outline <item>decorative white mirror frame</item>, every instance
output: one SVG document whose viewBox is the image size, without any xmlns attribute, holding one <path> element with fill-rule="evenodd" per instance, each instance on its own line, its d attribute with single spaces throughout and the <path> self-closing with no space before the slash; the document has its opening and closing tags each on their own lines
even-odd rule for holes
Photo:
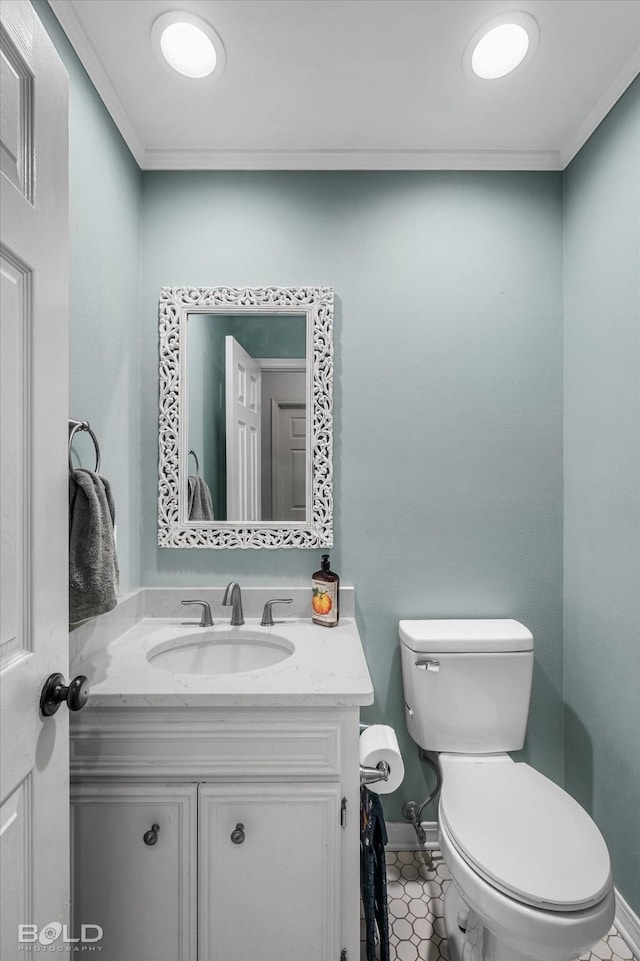
<svg viewBox="0 0 640 961">
<path fill-rule="evenodd" d="M 310 548 L 333 546 L 333 497 L 332 474 L 333 418 L 333 287 L 296 287 L 235 288 L 227 287 L 166 287 L 161 289 L 159 309 L 160 358 L 159 363 L 159 466 L 158 545 L 162 547 L 185 548 Z M 180 466 L 187 463 L 186 418 L 182 415 L 186 408 L 186 332 L 188 315 L 194 313 L 288 313 L 305 314 L 307 319 L 307 383 L 310 402 L 307 489 L 311 494 L 306 523 L 262 521 L 240 525 L 233 521 L 181 522 L 179 506 Z"/>
</svg>

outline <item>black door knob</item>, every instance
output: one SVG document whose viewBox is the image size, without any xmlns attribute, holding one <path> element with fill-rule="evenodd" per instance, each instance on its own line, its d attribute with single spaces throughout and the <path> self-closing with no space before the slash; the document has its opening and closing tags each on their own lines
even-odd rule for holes
<svg viewBox="0 0 640 961">
<path fill-rule="evenodd" d="M 40 710 L 43 716 L 48 717 L 54 715 L 58 710 L 61 704 L 65 701 L 70 711 L 78 711 L 86 705 L 89 695 L 89 687 L 87 677 L 80 675 L 75 678 L 66 687 L 63 674 L 53 673 L 47 679 L 42 690 L 40 700 Z"/>
</svg>

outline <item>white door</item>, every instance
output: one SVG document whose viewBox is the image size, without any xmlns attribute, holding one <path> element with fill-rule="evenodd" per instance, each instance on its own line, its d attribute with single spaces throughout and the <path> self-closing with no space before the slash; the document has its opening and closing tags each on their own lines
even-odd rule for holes
<svg viewBox="0 0 640 961">
<path fill-rule="evenodd" d="M 295 783 L 244 783 L 199 785 L 198 889 L 199 919 L 198 929 L 199 947 L 198 957 L 212 961 L 335 961 L 339 957 L 340 901 L 341 792 L 339 783 Z"/>
<path fill-rule="evenodd" d="M 306 519 L 306 404 L 283 401 L 272 399 L 272 519 L 279 521 L 296 521 L 304 523 Z"/>
<path fill-rule="evenodd" d="M 227 520 L 235 522 L 252 522 L 260 519 L 261 490 L 261 371 L 259 365 L 231 335 L 225 336 L 225 375 L 227 479 Z"/>
<path fill-rule="evenodd" d="M 69 848 L 68 719 L 66 706 L 45 721 L 39 713 L 40 693 L 47 675 L 68 670 L 68 477 L 67 454 L 68 382 L 68 185 L 67 74 L 30 3 L 19 0 L 3 0 L 0 6 L 2 107 L 0 138 L 2 235 L 1 239 L 0 410 L 1 451 L 0 488 L 1 551 L 0 600 L 0 681 L 1 693 L 0 844 L 2 907 L 0 954 L 4 959 L 29 958 L 46 943 L 61 944 L 69 897 Z"/>
</svg>

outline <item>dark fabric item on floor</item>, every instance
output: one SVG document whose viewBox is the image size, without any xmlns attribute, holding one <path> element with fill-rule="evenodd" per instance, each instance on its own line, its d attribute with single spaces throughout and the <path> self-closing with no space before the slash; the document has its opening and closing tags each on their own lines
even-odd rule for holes
<svg viewBox="0 0 640 961">
<path fill-rule="evenodd" d="M 368 790 L 367 786 L 362 786 L 360 809 L 361 824 L 360 843 L 361 890 L 366 928 L 367 961 L 376 961 L 375 934 L 377 925 L 380 944 L 380 961 L 390 961 L 389 933 L 385 847 L 387 840 L 387 833 L 381 803 L 378 795 Z"/>
</svg>

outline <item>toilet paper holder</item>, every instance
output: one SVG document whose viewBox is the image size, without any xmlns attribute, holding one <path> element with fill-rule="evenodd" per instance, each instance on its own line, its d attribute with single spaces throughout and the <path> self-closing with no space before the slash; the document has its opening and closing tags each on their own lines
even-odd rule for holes
<svg viewBox="0 0 640 961">
<path fill-rule="evenodd" d="M 390 765 L 385 761 L 381 761 L 374 767 L 369 767 L 362 765 L 359 766 L 360 780 L 360 786 L 377 783 L 381 781 L 388 781 L 390 774 Z M 360 722 L 359 727 L 360 733 L 367 729 L 370 725 Z"/>
<path fill-rule="evenodd" d="M 360 777 L 360 786 L 364 785 L 377 783 L 381 781 L 388 781 L 390 774 L 390 765 L 385 761 L 380 761 L 375 768 L 359 765 Z"/>
</svg>

